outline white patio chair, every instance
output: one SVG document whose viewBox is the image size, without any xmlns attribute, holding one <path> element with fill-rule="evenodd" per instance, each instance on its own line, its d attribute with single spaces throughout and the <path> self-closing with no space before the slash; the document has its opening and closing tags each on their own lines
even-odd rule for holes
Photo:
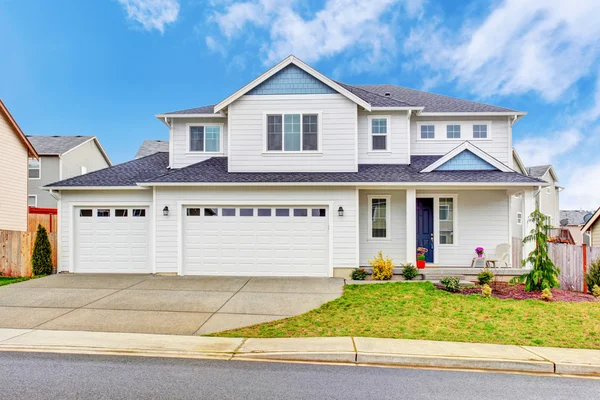
<svg viewBox="0 0 600 400">
<path fill-rule="evenodd" d="M 508 268 L 510 263 L 508 263 L 510 255 L 510 245 L 506 243 L 502 243 L 497 246 L 495 252 L 494 257 L 486 259 L 486 266 L 493 268 L 495 268 L 498 266 L 495 264 L 504 264 Z"/>
</svg>

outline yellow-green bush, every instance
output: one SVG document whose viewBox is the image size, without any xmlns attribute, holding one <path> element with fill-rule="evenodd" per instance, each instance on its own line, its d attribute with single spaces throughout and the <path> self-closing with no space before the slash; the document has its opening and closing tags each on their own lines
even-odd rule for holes
<svg viewBox="0 0 600 400">
<path fill-rule="evenodd" d="M 592 294 L 596 297 L 600 297 L 600 286 L 596 285 L 595 284 L 592 290 Z"/>
<path fill-rule="evenodd" d="M 547 288 L 542 291 L 540 298 L 545 301 L 551 301 L 553 297 L 551 290 L 548 288 Z"/>
<path fill-rule="evenodd" d="M 484 284 L 482 287 L 482 297 L 490 297 L 492 292 L 492 291 L 491 287 L 487 284 Z"/>
<path fill-rule="evenodd" d="M 369 263 L 373 269 L 372 280 L 389 280 L 392 278 L 394 265 L 391 258 L 388 255 L 384 258 L 381 251 L 379 251 L 377 256 L 373 259 L 369 260 Z"/>
</svg>

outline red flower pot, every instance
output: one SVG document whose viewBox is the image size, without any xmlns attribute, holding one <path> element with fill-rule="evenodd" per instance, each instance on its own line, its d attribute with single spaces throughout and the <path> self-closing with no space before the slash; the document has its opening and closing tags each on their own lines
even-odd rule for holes
<svg viewBox="0 0 600 400">
<path fill-rule="evenodd" d="M 426 260 L 417 260 L 417 268 L 420 269 L 424 269 L 426 266 Z"/>
</svg>

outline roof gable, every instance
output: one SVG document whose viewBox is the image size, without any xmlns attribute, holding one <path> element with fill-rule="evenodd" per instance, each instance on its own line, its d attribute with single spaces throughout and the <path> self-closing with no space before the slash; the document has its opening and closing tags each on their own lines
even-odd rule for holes
<svg viewBox="0 0 600 400">
<path fill-rule="evenodd" d="M 294 64 L 290 64 L 265 81 L 260 84 L 248 92 L 247 95 L 278 95 L 301 94 L 335 94 L 337 92 L 321 81 L 303 70 Z"/>
<path fill-rule="evenodd" d="M 224 109 L 230 104 L 249 92 L 288 66 L 292 64 L 318 80 L 338 93 L 344 96 L 371 112 L 371 105 L 363 99 L 352 93 L 334 81 L 314 69 L 292 55 L 290 55 L 278 64 L 261 75 L 219 103 L 214 108 L 214 113 L 218 112 Z"/>
<path fill-rule="evenodd" d="M 447 171 L 468 170 L 472 171 L 479 170 L 499 170 L 488 162 L 479 157 L 474 154 L 469 150 L 465 150 L 460 153 L 444 163 L 435 169 L 437 171 Z"/>
<path fill-rule="evenodd" d="M 588 221 L 581 229 L 581 231 L 585 233 L 587 231 L 594 225 L 600 216 L 600 209 L 599 207 L 596 211 Z"/>
<path fill-rule="evenodd" d="M 61 156 L 66 154 L 89 142 L 93 141 L 98 149 L 109 165 L 113 164 L 97 138 L 94 136 L 83 136 L 79 135 L 75 136 L 61 136 L 55 135 L 53 136 L 26 136 L 30 141 L 38 153 L 39 154 L 45 156 Z"/>
<path fill-rule="evenodd" d="M 502 172 L 514 172 L 513 170 L 487 153 L 475 146 L 469 142 L 465 142 L 458 146 L 439 159 L 422 170 L 420 172 L 431 172 L 437 170 L 443 171 L 444 170 L 448 171 L 449 169 L 438 169 L 451 161 L 453 162 L 446 168 L 454 168 L 451 170 L 467 170 L 468 166 L 477 167 L 475 170 L 498 170 Z M 466 151 L 472 154 L 470 155 L 463 155 L 455 161 L 454 159 Z M 493 168 L 491 169 L 484 164 L 488 164 Z"/>
</svg>

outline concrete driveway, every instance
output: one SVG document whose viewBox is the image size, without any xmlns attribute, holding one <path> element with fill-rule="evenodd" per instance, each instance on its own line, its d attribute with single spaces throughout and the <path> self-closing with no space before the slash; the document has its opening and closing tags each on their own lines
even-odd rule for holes
<svg viewBox="0 0 600 400">
<path fill-rule="evenodd" d="M 344 279 L 328 278 L 211 277 L 187 277 L 139 275 L 93 274 L 60 274 L 0 287 L 0 328 L 15 328 L 168 334 L 201 335 L 275 320 L 304 313 L 342 295 Z"/>
</svg>

